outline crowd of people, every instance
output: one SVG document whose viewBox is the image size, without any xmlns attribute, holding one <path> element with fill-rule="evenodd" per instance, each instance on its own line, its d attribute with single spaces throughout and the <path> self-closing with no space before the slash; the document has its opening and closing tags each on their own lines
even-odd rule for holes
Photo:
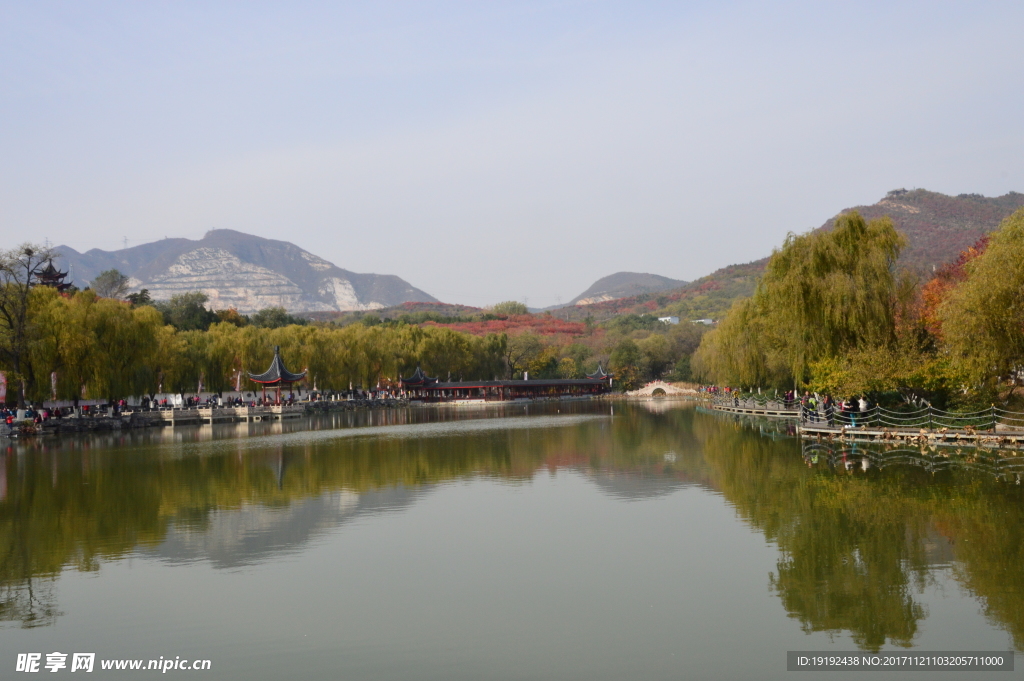
<svg viewBox="0 0 1024 681">
<path fill-rule="evenodd" d="M 51 409 L 47 408 L 35 409 L 31 407 L 24 409 L 19 419 L 18 410 L 13 408 L 6 408 L 0 407 L 0 420 L 9 426 L 13 425 L 15 421 L 23 421 L 27 420 L 37 424 L 47 421 L 53 418 L 62 418 L 69 410 L 57 408 Z"/>
<path fill-rule="evenodd" d="M 813 423 L 824 422 L 831 426 L 837 422 L 841 425 L 857 426 L 858 422 L 865 424 L 869 416 L 871 406 L 866 396 L 852 397 L 835 401 L 831 395 L 822 395 L 805 392 L 799 403 L 802 420 Z M 795 395 L 793 391 L 789 391 L 786 396 L 787 408 L 792 408 L 796 406 Z"/>
<path fill-rule="evenodd" d="M 143 396 L 136 407 L 123 398 L 108 405 L 71 407 L 28 407 L 22 411 L 0 405 L 0 422 L 10 425 L 27 420 L 37 424 L 56 418 L 66 417 L 76 413 L 85 416 L 110 413 L 117 415 L 134 408 L 145 411 L 178 408 L 221 407 L 256 407 L 276 405 L 293 405 L 302 399 L 293 392 L 281 396 L 280 403 L 275 395 L 262 396 L 255 392 L 249 394 L 245 400 L 241 394 L 227 398 L 214 394 L 203 397 L 199 395 L 188 395 L 173 399 Z M 370 400 L 394 399 L 400 396 L 399 390 L 383 389 L 370 391 L 354 389 L 349 391 L 309 392 L 305 399 L 312 401 L 343 399 Z"/>
<path fill-rule="evenodd" d="M 802 420 L 814 423 L 821 422 L 830 425 L 837 424 L 855 426 L 866 423 L 872 407 L 866 396 L 862 395 L 836 400 L 830 395 L 824 395 L 807 391 L 801 396 L 794 390 L 789 390 L 782 397 L 783 408 L 787 410 L 799 410 Z M 712 397 L 724 398 L 731 401 L 735 407 L 740 407 L 743 393 L 740 389 L 727 386 L 701 386 L 698 391 Z"/>
</svg>

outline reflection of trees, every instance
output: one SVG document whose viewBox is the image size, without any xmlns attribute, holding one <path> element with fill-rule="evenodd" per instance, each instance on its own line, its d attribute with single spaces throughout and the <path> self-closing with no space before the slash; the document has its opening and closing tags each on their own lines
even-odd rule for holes
<svg viewBox="0 0 1024 681">
<path fill-rule="evenodd" d="M 791 509 L 799 513 L 799 518 L 779 536 L 783 555 L 771 582 L 789 612 L 798 615 L 806 632 L 849 630 L 859 647 L 876 651 L 887 641 L 896 645 L 910 646 L 920 621 L 925 615 L 923 607 L 914 600 L 912 586 L 923 586 L 926 568 L 917 520 L 904 515 L 904 505 L 882 506 L 872 503 L 872 495 L 861 496 L 834 479 L 811 479 L 797 500 L 804 507 Z"/>
<path fill-rule="evenodd" d="M 927 583 L 926 535 L 937 532 L 955 544 L 956 567 L 954 573 L 965 587 L 985 601 L 988 614 L 1011 632 L 1021 648 L 1024 620 L 1018 609 L 1024 594 L 1024 580 L 1018 567 L 1024 557 L 1024 522 L 1020 490 L 966 470 L 946 470 L 933 475 L 918 467 L 894 467 L 883 470 L 820 465 L 807 468 L 796 441 L 775 441 L 757 436 L 748 428 L 713 416 L 696 420 L 695 433 L 704 443 L 704 454 L 712 473 L 712 484 L 719 488 L 749 522 L 778 544 L 782 555 L 770 583 L 791 615 L 800 621 L 805 631 L 850 632 L 859 647 L 877 651 L 885 642 L 909 647 L 926 612 L 914 597 Z"/>
<path fill-rule="evenodd" d="M 875 650 L 886 642 L 909 646 L 926 614 L 915 595 L 926 582 L 929 563 L 926 542 L 941 536 L 953 544 L 955 577 L 984 603 L 988 616 L 1011 631 L 1018 648 L 1024 647 L 1024 570 L 1024 495 L 1017 485 L 993 482 L 971 471 L 942 471 L 933 475 L 920 468 L 894 466 L 883 470 L 805 465 L 796 441 L 769 439 L 738 423 L 684 409 L 657 414 L 616 404 L 614 417 L 532 428 L 520 421 L 509 427 L 433 432 L 381 431 L 327 439 L 272 440 L 261 449 L 248 439 L 186 442 L 178 446 L 115 446 L 132 440 L 108 438 L 21 442 L 19 453 L 0 457 L 0 619 L 35 627 L 53 622 L 58 613 L 53 581 L 67 566 L 90 571 L 139 547 L 161 545 L 172 526 L 204 531 L 213 512 L 257 505 L 272 509 L 342 491 L 357 493 L 401 487 L 411 488 L 475 476 L 527 481 L 539 471 L 566 468 L 582 471 L 619 498 L 649 493 L 655 488 L 644 480 L 657 479 L 661 490 L 675 489 L 665 482 L 695 482 L 719 490 L 746 520 L 778 545 L 782 555 L 770 583 L 787 610 L 808 631 L 849 632 L 860 647 Z M 439 411 L 425 410 L 414 418 L 436 422 L 447 418 Z M 395 411 L 379 416 L 403 424 L 411 412 Z M 210 429 L 196 430 L 196 438 L 208 437 Z"/>
<path fill-rule="evenodd" d="M 59 614 L 54 593 L 55 577 L 37 578 L 30 576 L 24 579 L 0 580 L 0 621 L 19 621 L 24 629 L 53 624 Z"/>
<path fill-rule="evenodd" d="M 996 623 L 1006 627 L 1013 637 L 1015 649 L 1024 650 L 1024 543 L 1024 511 L 1021 487 L 1005 485 L 990 485 L 974 499 L 969 508 L 964 508 L 961 500 L 950 504 L 939 513 L 937 521 L 942 530 L 956 540 L 956 555 L 958 560 L 954 572 L 965 587 L 982 600 L 986 615 Z"/>
<path fill-rule="evenodd" d="M 273 508 L 343 490 L 357 493 L 395 487 L 415 487 L 478 475 L 527 480 L 539 470 L 550 467 L 592 468 L 647 476 L 684 475 L 664 462 L 665 451 L 685 449 L 688 427 L 664 427 L 670 416 L 653 417 L 624 410 L 628 415 L 539 429 L 524 427 L 470 430 L 450 435 L 360 435 L 352 430 L 344 437 L 289 444 L 287 440 L 273 442 L 265 448 L 249 449 L 244 439 L 161 447 L 117 447 L 127 441 L 120 436 L 19 443 L 20 454 L 1 456 L 7 496 L 0 495 L 0 619 L 36 626 L 53 622 L 57 612 L 52 583 L 65 567 L 96 571 L 104 560 L 119 558 L 138 547 L 160 545 L 171 525 L 203 531 L 213 511 L 238 509 L 253 504 Z M 439 412 L 424 410 L 425 420 L 438 421 Z M 695 465 L 692 455 L 685 465 Z"/>
</svg>

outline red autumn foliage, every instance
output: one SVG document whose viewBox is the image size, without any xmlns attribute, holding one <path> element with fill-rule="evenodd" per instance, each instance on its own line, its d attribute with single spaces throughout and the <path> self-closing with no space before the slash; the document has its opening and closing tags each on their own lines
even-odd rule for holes
<svg viewBox="0 0 1024 681">
<path fill-rule="evenodd" d="M 423 326 L 435 326 L 442 327 L 479 336 L 504 333 L 512 335 L 527 331 L 543 336 L 563 335 L 568 336 L 578 336 L 587 333 L 586 324 L 579 322 L 572 322 L 550 315 L 513 315 L 506 318 L 483 321 L 442 324 L 434 322 L 425 322 Z"/>
<path fill-rule="evenodd" d="M 966 265 L 985 251 L 989 242 L 989 236 L 983 236 L 972 246 L 961 252 L 955 260 L 945 265 L 937 270 L 934 277 L 924 285 L 921 292 L 922 320 L 928 332 L 937 338 L 941 338 L 941 321 L 938 314 L 939 307 L 948 297 L 953 288 L 967 278 L 967 272 Z"/>
</svg>

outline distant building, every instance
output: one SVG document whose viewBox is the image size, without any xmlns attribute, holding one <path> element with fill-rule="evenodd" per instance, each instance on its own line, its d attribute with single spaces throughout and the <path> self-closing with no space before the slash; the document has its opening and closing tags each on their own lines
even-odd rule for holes
<svg viewBox="0 0 1024 681">
<path fill-rule="evenodd" d="M 679 318 L 674 316 L 670 316 L 668 317 L 659 317 L 657 321 L 668 324 L 679 324 Z"/>
<path fill-rule="evenodd" d="M 64 281 L 69 272 L 61 271 L 54 266 L 51 258 L 45 268 L 35 274 L 36 284 L 54 288 L 63 293 L 71 287 L 71 284 Z"/>
<path fill-rule="evenodd" d="M 698 320 L 693 320 L 693 323 L 697 324 L 712 325 L 714 324 L 714 320 L 710 319 L 696 319 Z"/>
</svg>

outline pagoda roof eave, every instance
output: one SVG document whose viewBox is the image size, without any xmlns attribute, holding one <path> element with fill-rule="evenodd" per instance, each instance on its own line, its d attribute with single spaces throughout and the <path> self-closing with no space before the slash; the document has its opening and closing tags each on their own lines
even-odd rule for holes
<svg viewBox="0 0 1024 681">
<path fill-rule="evenodd" d="M 279 346 L 276 346 L 274 357 L 268 370 L 260 374 L 253 374 L 250 372 L 246 372 L 250 381 L 266 385 L 292 383 L 303 380 L 306 376 L 307 372 L 293 373 L 286 369 L 280 357 Z"/>
</svg>

